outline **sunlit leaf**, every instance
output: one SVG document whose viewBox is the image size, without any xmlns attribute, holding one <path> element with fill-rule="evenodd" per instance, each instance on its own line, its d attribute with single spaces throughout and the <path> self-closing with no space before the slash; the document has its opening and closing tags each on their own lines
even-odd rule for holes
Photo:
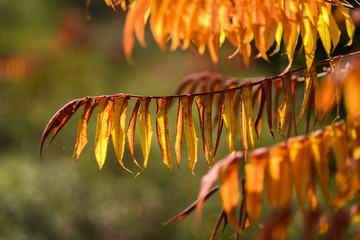
<svg viewBox="0 0 360 240">
<path fill-rule="evenodd" d="M 51 119 L 47 125 L 44 131 L 41 139 L 40 150 L 40 155 L 42 159 L 42 151 L 44 143 L 47 138 L 50 134 L 50 133 L 54 131 L 53 138 L 49 141 L 51 142 L 66 123 L 78 109 L 85 101 L 79 101 L 75 100 L 70 102 L 61 108 Z"/>
<path fill-rule="evenodd" d="M 170 106 L 172 99 L 170 98 L 164 98 L 160 100 L 162 101 L 158 101 L 158 112 L 156 118 L 156 125 L 157 135 L 163 161 L 168 167 L 170 172 L 172 173 L 172 158 L 170 142 L 169 133 L 168 114 L 168 110 Z"/>
<path fill-rule="evenodd" d="M 175 152 L 176 160 L 179 168 L 180 170 L 179 164 L 181 159 L 181 155 L 183 138 L 183 131 L 184 127 L 183 126 L 184 122 L 183 105 L 183 99 L 181 98 L 179 98 L 179 103 L 177 113 L 176 126 L 175 145 Z"/>
<path fill-rule="evenodd" d="M 280 144 L 274 146 L 269 149 L 269 158 L 268 171 L 266 191 L 266 195 L 269 202 L 272 207 L 277 206 L 278 209 L 282 211 L 286 210 L 290 205 L 293 191 L 292 190 L 292 177 L 290 164 L 289 153 L 286 144 Z"/>
<path fill-rule="evenodd" d="M 249 160 L 245 166 L 245 171 L 246 197 L 246 201 L 247 211 L 251 219 L 257 222 L 260 215 L 263 203 L 264 182 L 265 176 L 265 168 L 268 163 L 268 153 L 267 149 L 257 149 L 249 155 Z"/>
<path fill-rule="evenodd" d="M 244 86 L 242 89 L 241 98 L 243 105 L 245 113 L 245 116 L 247 124 L 251 147 L 254 149 L 255 147 L 255 133 L 254 118 L 253 114 L 252 97 L 252 87 L 250 86 Z"/>
<path fill-rule="evenodd" d="M 122 160 L 123 158 L 124 149 L 125 145 L 125 136 L 126 136 L 125 132 L 126 112 L 128 103 L 130 98 L 124 94 L 114 99 L 116 100 L 115 101 L 114 106 L 115 110 L 114 119 L 113 129 L 111 133 L 115 152 L 118 159 L 119 164 L 126 170 L 130 172 L 124 165 Z"/>
<path fill-rule="evenodd" d="M 233 91 L 229 91 L 225 93 L 225 97 L 222 112 L 222 117 L 226 127 L 227 139 L 229 151 L 230 154 L 233 154 L 235 152 L 234 143 L 234 123 L 233 125 L 234 119 L 234 108 L 235 92 Z"/>
<path fill-rule="evenodd" d="M 141 100 L 139 97 L 136 102 L 131 113 L 129 123 L 128 128 L 126 133 L 129 146 L 129 149 L 134 163 L 140 168 L 141 168 L 136 159 L 134 154 L 135 138 L 136 120 L 138 113 L 139 108 Z"/>
<path fill-rule="evenodd" d="M 138 115 L 139 121 L 140 133 L 142 150 L 144 158 L 144 168 L 146 168 L 147 167 L 148 159 L 150 151 L 153 132 L 152 125 L 151 127 L 151 122 L 149 110 L 149 106 L 151 101 L 152 100 L 148 97 L 144 98 L 142 98 L 140 103 L 139 110 L 139 117 Z"/>
<path fill-rule="evenodd" d="M 95 145 L 95 156 L 99 166 L 100 171 L 101 170 L 105 162 L 107 152 L 107 148 L 110 137 L 111 130 L 113 126 L 114 112 L 114 103 L 109 97 L 104 97 L 99 100 L 98 105 L 99 103 L 97 122 L 96 134 Z"/>
<path fill-rule="evenodd" d="M 78 126 L 78 131 L 77 138 L 75 146 L 74 155 L 73 155 L 74 157 L 76 153 L 76 160 L 78 160 L 84 148 L 88 142 L 87 134 L 87 130 L 88 122 L 91 116 L 94 109 L 97 105 L 90 99 L 86 101 L 85 105 L 81 114 Z"/>
</svg>

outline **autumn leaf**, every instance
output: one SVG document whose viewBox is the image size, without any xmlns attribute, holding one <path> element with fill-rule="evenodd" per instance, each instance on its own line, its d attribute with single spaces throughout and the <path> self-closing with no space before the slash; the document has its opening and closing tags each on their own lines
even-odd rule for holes
<svg viewBox="0 0 360 240">
<path fill-rule="evenodd" d="M 95 156 L 99 166 L 100 171 L 101 170 L 105 162 L 107 152 L 107 148 L 110 137 L 111 130 L 113 126 L 114 113 L 114 109 L 113 107 L 114 103 L 109 97 L 104 97 L 99 100 L 98 105 L 99 105 L 98 112 L 95 145 Z"/>
<path fill-rule="evenodd" d="M 138 113 L 138 111 L 140 104 L 141 99 L 139 97 L 136 102 L 131 113 L 128 128 L 126 134 L 129 146 L 129 149 L 134 163 L 140 168 L 141 168 L 136 159 L 135 160 L 134 152 L 135 138 L 136 120 Z"/>
<path fill-rule="evenodd" d="M 252 97 L 252 90 L 251 86 L 244 86 L 242 89 L 241 98 L 243 103 L 243 107 L 247 124 L 250 141 L 251 146 L 254 150 L 255 146 L 255 133 L 254 118 L 253 114 Z"/>
<path fill-rule="evenodd" d="M 190 171 L 193 172 L 195 165 L 197 161 L 197 150 L 198 138 L 196 134 L 194 123 L 193 119 L 192 110 L 193 97 L 185 97 L 183 100 L 184 123 L 185 125 L 185 133 L 186 145 L 188 150 L 189 166 Z"/>
<path fill-rule="evenodd" d="M 179 102 L 177 114 L 176 125 L 175 145 L 175 152 L 176 160 L 179 168 L 180 170 L 179 162 L 180 164 L 182 147 L 183 135 L 184 116 L 183 109 L 183 99 L 181 98 L 179 98 Z"/>
<path fill-rule="evenodd" d="M 268 157 L 268 153 L 267 149 L 259 148 L 251 153 L 249 156 L 249 160 L 245 166 L 245 173 L 246 195 L 246 201 L 247 211 L 251 219 L 257 222 L 261 212 L 262 206 L 263 197 L 262 196 L 264 188 L 265 171 L 265 167 L 267 166 L 269 160 Z"/>
<path fill-rule="evenodd" d="M 160 100 L 162 101 L 158 101 L 158 112 L 156 118 L 156 125 L 157 135 L 163 161 L 168 167 L 170 172 L 171 174 L 172 172 L 172 159 L 170 142 L 169 133 L 168 114 L 168 110 L 170 106 L 172 99 L 170 98 L 164 98 Z"/>
<path fill-rule="evenodd" d="M 225 97 L 222 112 L 222 117 L 226 127 L 227 136 L 227 140 L 230 154 L 234 154 L 235 150 L 234 145 L 234 123 L 233 125 L 234 119 L 234 108 L 235 92 L 233 91 L 229 91 L 225 93 Z"/>
<path fill-rule="evenodd" d="M 47 138 L 50 134 L 52 132 L 54 132 L 53 136 L 49 143 L 53 142 L 52 141 L 58 133 L 67 122 L 78 109 L 82 104 L 84 104 L 85 100 L 79 101 L 75 100 L 70 102 L 61 108 L 51 119 L 47 125 L 44 131 L 41 139 L 40 150 L 40 156 L 42 160 L 42 151 L 44 143 Z"/>
<path fill-rule="evenodd" d="M 122 160 L 123 158 L 124 149 L 125 145 L 125 136 L 126 136 L 125 132 L 126 112 L 128 103 L 130 98 L 124 94 L 114 99 L 114 104 L 115 111 L 114 116 L 114 120 L 113 129 L 111 133 L 115 152 L 118 159 L 119 164 L 126 170 L 130 172 L 124 165 Z"/>
<path fill-rule="evenodd" d="M 150 151 L 153 132 L 151 124 L 150 114 L 149 111 L 149 107 L 151 100 L 151 98 L 147 97 L 141 99 L 139 109 L 139 115 L 138 117 L 139 121 L 140 133 L 142 150 L 144 158 L 144 168 L 146 168 L 147 167 L 148 159 Z"/>
<path fill-rule="evenodd" d="M 81 114 L 78 126 L 78 131 L 73 158 L 74 157 L 76 153 L 76 160 L 78 160 L 84 148 L 88 142 L 87 134 L 87 130 L 88 122 L 91 116 L 94 109 L 97 105 L 90 99 L 86 101 L 85 105 Z"/>
</svg>

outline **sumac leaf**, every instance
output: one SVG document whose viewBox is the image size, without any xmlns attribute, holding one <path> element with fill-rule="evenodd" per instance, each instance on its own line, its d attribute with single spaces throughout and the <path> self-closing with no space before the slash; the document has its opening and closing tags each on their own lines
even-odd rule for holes
<svg viewBox="0 0 360 240">
<path fill-rule="evenodd" d="M 151 100 L 151 98 L 147 97 L 145 97 L 141 99 L 139 109 L 138 117 L 140 130 L 141 144 L 144 159 L 144 163 L 143 167 L 146 168 L 148 163 L 148 159 L 150 151 L 152 139 L 153 131 L 151 124 L 150 114 L 149 111 L 149 107 Z"/>
</svg>

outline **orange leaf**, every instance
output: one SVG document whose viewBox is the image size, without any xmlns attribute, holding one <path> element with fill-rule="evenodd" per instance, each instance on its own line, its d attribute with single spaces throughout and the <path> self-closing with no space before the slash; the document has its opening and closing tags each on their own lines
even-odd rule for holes
<svg viewBox="0 0 360 240">
<path fill-rule="evenodd" d="M 157 135 L 163 161 L 168 167 L 170 172 L 172 173 L 172 159 L 170 141 L 169 135 L 168 116 L 168 110 L 172 100 L 171 98 L 166 98 L 161 99 L 161 101 L 158 101 L 158 112 L 156 118 L 156 123 Z"/>
<path fill-rule="evenodd" d="M 135 135 L 136 120 L 141 99 L 139 97 L 136 102 L 131 113 L 128 127 L 126 135 L 127 135 L 128 145 L 129 143 L 129 149 L 134 163 L 140 168 L 141 168 L 136 159 L 135 158 L 134 153 Z"/>
<path fill-rule="evenodd" d="M 268 163 L 268 153 L 267 149 L 261 148 L 254 151 L 250 154 L 249 159 L 245 166 L 245 173 L 246 195 L 246 201 L 247 211 L 251 219 L 257 222 L 261 212 L 262 207 L 264 184 L 265 172 L 265 168 Z"/>
<path fill-rule="evenodd" d="M 185 126 L 185 133 L 186 145 L 188 150 L 189 166 L 190 171 L 193 173 L 194 168 L 197 161 L 197 150 L 198 138 L 196 134 L 192 113 L 192 109 L 193 97 L 185 97 L 183 101 L 184 114 Z"/>
<path fill-rule="evenodd" d="M 91 99 L 90 99 L 86 101 L 86 102 L 82 112 L 81 115 L 78 126 L 78 131 L 73 158 L 74 157 L 76 153 L 76 160 L 78 160 L 82 152 L 88 141 L 87 134 L 87 130 L 88 122 L 96 105 Z"/>
<path fill-rule="evenodd" d="M 149 107 L 151 100 L 151 98 L 147 97 L 143 98 L 142 98 L 140 103 L 139 110 L 139 121 L 140 133 L 142 150 L 144 158 L 144 168 L 146 168 L 147 167 L 148 159 L 150 151 L 153 132 L 151 125 L 150 113 L 149 112 Z"/>
<path fill-rule="evenodd" d="M 184 123 L 183 104 L 183 99 L 181 98 L 179 98 L 179 102 L 177 114 L 176 125 L 175 147 L 175 151 L 176 159 L 179 169 L 180 169 L 180 166 L 179 166 L 181 158 L 181 154 L 183 138 L 183 127 Z"/>
<path fill-rule="evenodd" d="M 286 144 L 279 144 L 270 148 L 269 153 L 269 165 L 268 170 L 267 185 L 266 194 L 269 202 L 272 207 L 276 205 L 279 210 L 282 211 L 286 210 L 290 205 L 292 196 L 292 177 L 290 164 L 289 153 Z"/>
<path fill-rule="evenodd" d="M 234 97 L 235 92 L 233 90 L 225 93 L 225 97 L 224 102 L 222 108 L 222 117 L 226 127 L 227 139 L 230 154 L 234 154 L 235 153 L 234 144 L 234 123 L 233 125 L 234 119 L 234 105 L 235 95 Z"/>
</svg>

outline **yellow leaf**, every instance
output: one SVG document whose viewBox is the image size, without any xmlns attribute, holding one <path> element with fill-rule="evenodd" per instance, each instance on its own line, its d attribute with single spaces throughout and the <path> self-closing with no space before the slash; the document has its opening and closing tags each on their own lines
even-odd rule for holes
<svg viewBox="0 0 360 240">
<path fill-rule="evenodd" d="M 219 173 L 221 186 L 220 189 L 220 196 L 224 210 L 229 218 L 233 226 L 237 226 L 237 223 L 235 215 L 235 209 L 239 202 L 240 197 L 239 188 L 239 179 L 238 181 L 239 164 L 237 161 L 233 161 L 226 166 L 221 168 Z"/>
<path fill-rule="evenodd" d="M 158 102 L 158 107 L 159 109 L 156 118 L 156 125 L 157 135 L 163 161 L 168 167 L 170 172 L 172 173 L 172 159 L 170 141 L 169 135 L 168 116 L 168 110 L 172 100 L 171 98 L 166 98 L 161 99 Z"/>
<path fill-rule="evenodd" d="M 313 188 L 312 183 L 313 174 L 311 165 L 312 163 L 311 149 L 310 142 L 304 137 L 299 137 L 295 138 L 289 139 L 288 144 L 289 153 L 291 165 L 291 171 L 300 207 L 304 210 L 304 205 L 309 189 Z"/>
<path fill-rule="evenodd" d="M 317 24 L 317 30 L 318 32 L 324 48 L 328 56 L 329 54 L 330 56 L 331 46 L 331 40 L 330 33 L 328 25 L 325 21 L 324 11 L 322 10 L 319 16 L 319 18 Z"/>
<path fill-rule="evenodd" d="M 114 124 L 113 129 L 111 133 L 115 152 L 117 156 L 119 163 L 124 169 L 130 172 L 132 172 L 124 166 L 122 159 L 123 159 L 124 148 L 125 144 L 125 127 L 126 115 L 127 105 L 129 101 L 129 96 L 128 98 L 125 94 L 115 99 L 115 109 Z"/>
<path fill-rule="evenodd" d="M 113 115 L 113 107 L 114 103 L 113 102 L 110 98 L 106 97 L 99 99 L 99 107 L 98 111 L 97 124 L 95 144 L 95 156 L 99 166 L 100 171 L 101 170 L 104 164 L 106 158 L 107 148 L 109 140 L 113 122 L 112 123 L 113 117 L 110 116 Z"/>
<path fill-rule="evenodd" d="M 144 158 L 144 168 L 146 168 L 147 167 L 148 159 L 150 151 L 153 132 L 152 125 L 151 127 L 151 122 L 149 110 L 149 106 L 151 101 L 151 98 L 147 97 L 141 99 L 139 110 L 139 117 L 138 115 L 139 121 L 140 133 L 142 150 Z"/>
<path fill-rule="evenodd" d="M 207 144 L 205 137 L 205 109 L 204 102 L 203 100 L 204 96 L 200 96 L 195 100 L 198 110 L 199 114 L 199 118 L 201 134 L 202 139 L 203 147 L 204 154 L 208 164 L 210 165 L 208 153 L 208 149 Z"/>
<path fill-rule="evenodd" d="M 304 113 L 305 109 L 308 104 L 309 98 L 313 85 L 313 80 L 310 76 L 310 74 L 308 70 L 306 68 L 304 71 L 303 69 L 303 74 L 305 82 L 304 98 L 303 100 L 301 109 L 299 117 L 296 125 L 298 125 Z"/>
<path fill-rule="evenodd" d="M 234 154 L 235 153 L 234 144 L 234 133 L 235 135 L 234 128 L 234 101 L 235 97 L 234 94 L 235 94 L 234 90 L 233 90 L 226 92 L 225 95 L 224 103 L 222 107 L 223 108 L 222 113 L 223 120 L 225 124 L 226 128 L 227 136 L 227 140 L 230 154 Z"/>
<path fill-rule="evenodd" d="M 352 45 L 352 43 L 354 35 L 355 30 L 355 26 L 353 22 L 351 17 L 347 8 L 345 8 L 343 4 L 337 0 L 334 0 L 341 13 L 342 13 L 345 18 L 345 20 L 346 28 L 349 39 L 348 43 L 344 46 L 348 46 Z"/>
<path fill-rule="evenodd" d="M 249 133 L 251 147 L 254 149 L 255 147 L 255 133 L 254 118 L 253 114 L 252 97 L 252 87 L 250 86 L 245 86 L 242 88 L 241 97 L 244 108 L 246 120 Z"/>
<path fill-rule="evenodd" d="M 344 122 L 340 122 L 338 123 L 334 123 L 331 127 L 330 135 L 330 139 L 331 147 L 335 156 L 336 165 L 339 172 L 343 170 L 349 157 L 348 150 L 349 152 L 349 147 L 346 132 L 347 134 L 347 128 L 345 123 Z"/>
<path fill-rule="evenodd" d="M 284 87 L 284 96 L 283 101 L 281 105 L 277 111 L 278 111 L 278 130 L 280 135 L 283 136 L 284 136 L 282 132 L 281 131 L 283 127 L 285 119 L 287 107 L 288 101 L 288 93 Z"/>
<path fill-rule="evenodd" d="M 332 208 L 332 204 L 330 200 L 329 191 L 329 159 L 330 149 L 329 136 L 329 132 L 326 128 L 324 131 L 318 131 L 312 134 L 310 138 L 311 146 L 318 178 L 320 183 L 321 190 L 328 205 Z"/>
<path fill-rule="evenodd" d="M 136 102 L 131 113 L 128 127 L 126 135 L 127 135 L 128 145 L 129 143 L 129 149 L 134 163 L 140 168 L 141 168 L 136 159 L 135 158 L 134 152 L 135 138 L 135 134 L 136 120 L 141 99 L 139 97 Z"/>
<path fill-rule="evenodd" d="M 88 142 L 87 134 L 87 130 L 88 122 L 96 105 L 90 98 L 89 100 L 87 100 L 82 112 L 81 115 L 78 126 L 78 130 L 76 143 L 75 145 L 74 156 L 76 153 L 76 160 L 78 160 L 84 148 Z"/>
<path fill-rule="evenodd" d="M 301 25 L 301 30 L 302 42 L 304 47 L 306 60 L 307 69 L 311 69 L 310 68 L 313 62 L 315 55 L 316 48 L 317 32 L 315 27 L 313 24 L 309 15 L 311 16 L 311 13 L 307 15 L 308 11 L 304 11 L 304 15 L 302 17 Z M 307 4 L 304 6 L 308 6 Z"/>
<path fill-rule="evenodd" d="M 176 127 L 175 146 L 175 150 L 176 160 L 179 168 L 180 170 L 179 164 L 181 159 L 181 155 L 183 136 L 183 126 L 184 122 L 183 105 L 183 99 L 181 98 L 179 98 L 179 102 L 177 114 Z"/>
<path fill-rule="evenodd" d="M 190 97 L 185 97 L 183 100 L 184 117 L 185 123 L 185 133 L 186 145 L 188 150 L 189 164 L 189 168 L 191 172 L 193 172 L 195 165 L 197 161 L 197 150 L 198 138 L 196 134 L 192 113 L 192 109 L 193 97 L 189 96 Z"/>
<path fill-rule="evenodd" d="M 257 222 L 260 215 L 263 203 L 262 204 L 263 198 L 264 183 L 265 173 L 265 168 L 268 163 L 268 153 L 267 149 L 257 149 L 250 154 L 249 158 L 250 160 L 246 163 L 245 168 L 245 174 L 246 196 L 246 201 L 247 211 L 250 217 L 256 222 Z"/>
<path fill-rule="evenodd" d="M 204 96 L 205 117 L 205 122 L 206 130 L 205 134 L 207 142 L 209 159 L 210 165 L 213 166 L 214 164 L 215 159 L 214 158 L 214 151 L 212 135 L 212 129 L 213 131 L 212 124 L 212 106 L 213 96 L 212 94 L 208 94 Z"/>
<path fill-rule="evenodd" d="M 280 144 L 270 148 L 269 153 L 269 160 L 267 181 L 266 194 L 269 202 L 272 207 L 276 205 L 279 210 L 282 211 L 286 210 L 290 205 L 292 196 L 292 177 L 288 150 L 286 144 Z"/>
</svg>

